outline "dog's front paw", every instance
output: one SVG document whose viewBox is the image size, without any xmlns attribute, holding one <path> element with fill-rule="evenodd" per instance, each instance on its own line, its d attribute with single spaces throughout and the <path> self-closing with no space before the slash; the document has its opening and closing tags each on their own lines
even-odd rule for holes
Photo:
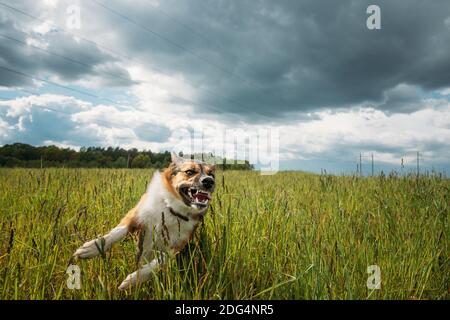
<svg viewBox="0 0 450 320">
<path fill-rule="evenodd" d="M 86 259 L 94 257 L 100 254 L 99 247 L 100 249 L 99 244 L 100 246 L 98 239 L 94 239 L 85 243 L 79 248 L 76 250 L 73 256 L 77 257 L 81 259 Z"/>
<path fill-rule="evenodd" d="M 129 288 L 137 283 L 137 272 L 132 272 L 134 273 L 129 274 L 126 278 L 121 284 L 118 288 L 120 290 L 125 290 Z"/>
</svg>

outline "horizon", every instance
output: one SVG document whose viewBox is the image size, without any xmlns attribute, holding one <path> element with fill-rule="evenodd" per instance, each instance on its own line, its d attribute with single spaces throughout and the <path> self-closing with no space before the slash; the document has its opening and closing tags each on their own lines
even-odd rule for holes
<svg viewBox="0 0 450 320">
<path fill-rule="evenodd" d="M 372 163 L 362 162 L 361 171 L 359 169 L 359 163 L 355 162 L 356 168 L 351 169 L 349 165 L 348 170 L 341 170 L 340 172 L 327 169 L 326 165 L 317 170 L 309 170 L 307 166 L 297 169 L 280 167 L 277 172 L 299 172 L 317 174 L 329 174 L 339 176 L 345 176 L 354 175 L 367 177 L 393 173 L 403 176 L 410 175 L 417 175 L 418 172 L 423 175 L 432 173 L 433 174 L 441 174 L 445 179 L 447 176 L 447 172 L 445 168 L 440 168 L 442 169 L 420 165 L 420 157 L 419 160 L 419 164 L 411 165 L 405 165 L 397 167 L 384 163 L 373 163 L 373 169 L 372 167 Z M 17 145 L 17 144 L 29 146 L 36 148 L 45 147 L 56 147 L 60 149 L 67 149 L 79 152 L 83 149 L 95 148 L 110 149 L 121 149 L 128 152 L 133 150 L 144 153 L 148 152 L 159 155 L 174 152 L 170 150 L 162 150 L 158 152 L 148 149 L 139 149 L 135 148 L 125 149 L 119 146 L 81 146 L 77 148 L 70 148 L 72 147 L 63 148 L 56 145 L 32 145 L 19 142 L 8 144 L 0 145 L 0 149 L 8 145 Z M 231 160 L 227 159 L 227 164 L 238 164 L 249 159 L 243 159 Z M 254 167 L 251 171 L 260 171 L 261 168 L 256 163 L 247 162 Z M 217 157 L 213 154 L 203 153 L 216 159 L 223 160 L 223 158 Z M 184 158 L 193 154 L 183 154 Z M 96 167 L 100 169 L 105 167 Z M 194 156 L 201 156 L 198 154 Z"/>
</svg>

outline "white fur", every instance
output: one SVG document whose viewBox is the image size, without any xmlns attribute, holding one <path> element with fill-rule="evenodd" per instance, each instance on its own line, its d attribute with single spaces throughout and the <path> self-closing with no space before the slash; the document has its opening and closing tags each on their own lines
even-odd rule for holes
<svg viewBox="0 0 450 320">
<path fill-rule="evenodd" d="M 156 171 L 148 188 L 146 200 L 139 209 L 137 215 L 139 223 L 146 227 L 144 232 L 152 234 L 154 248 L 158 250 L 167 251 L 171 248 L 176 247 L 188 238 L 199 221 L 196 216 L 203 213 L 205 209 L 200 210 L 192 207 L 188 207 L 165 188 L 161 179 L 160 173 Z M 190 218 L 187 222 L 175 216 L 170 212 L 169 208 L 171 208 L 176 212 Z M 168 231 L 169 239 L 165 239 L 162 235 Z M 162 222 L 163 218 L 167 231 L 164 227 Z M 170 240 L 169 243 L 165 243 L 165 240 Z"/>
<path fill-rule="evenodd" d="M 147 190 L 145 200 L 139 205 L 137 213 L 137 222 L 142 228 L 144 236 L 141 259 L 148 263 L 144 265 L 138 270 L 131 274 L 129 274 L 119 287 L 119 289 L 125 289 L 142 282 L 149 280 L 151 273 L 157 269 L 163 260 L 152 257 L 155 252 L 174 252 L 181 249 L 188 241 L 196 226 L 199 222 L 198 216 L 204 213 L 207 208 L 203 208 L 199 209 L 195 206 L 187 207 L 183 201 L 177 198 L 164 187 L 160 172 L 155 172 Z M 99 254 L 96 244 L 101 248 L 101 238 L 87 242 L 76 251 L 74 255 L 80 258 L 88 258 L 96 256 Z M 102 238 L 105 239 L 104 251 L 108 250 L 114 243 L 122 239 L 128 233 L 127 226 L 118 226 Z M 186 221 L 172 214 L 169 208 L 190 219 Z"/>
<path fill-rule="evenodd" d="M 113 229 L 107 234 L 102 237 L 84 243 L 82 247 L 78 248 L 74 254 L 76 256 L 83 259 L 87 258 L 91 258 L 96 256 L 100 254 L 99 248 L 104 252 L 111 248 L 112 244 L 124 238 L 128 232 L 128 228 L 125 226 L 118 226 Z M 102 239 L 105 239 L 102 247 Z"/>
<path fill-rule="evenodd" d="M 149 280 L 153 271 L 157 271 L 156 270 L 160 265 L 159 261 L 157 259 L 153 259 L 150 263 L 144 265 L 138 270 L 128 275 L 118 288 L 118 289 L 123 290 L 128 289 L 128 288 L 137 284 L 145 282 Z"/>
</svg>

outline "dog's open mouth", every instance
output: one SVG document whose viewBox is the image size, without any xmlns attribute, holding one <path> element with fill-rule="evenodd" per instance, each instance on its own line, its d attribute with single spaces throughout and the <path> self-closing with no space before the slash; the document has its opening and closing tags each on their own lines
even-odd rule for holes
<svg viewBox="0 0 450 320">
<path fill-rule="evenodd" d="M 202 207 L 206 207 L 211 199 L 211 193 L 206 191 L 201 190 L 191 187 L 186 187 L 181 189 L 181 191 L 185 198 L 189 203 L 189 205 L 193 204 Z"/>
</svg>

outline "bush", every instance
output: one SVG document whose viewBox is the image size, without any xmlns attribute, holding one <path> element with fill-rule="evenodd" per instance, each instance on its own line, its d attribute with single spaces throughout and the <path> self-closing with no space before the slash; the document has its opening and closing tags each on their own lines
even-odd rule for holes
<svg viewBox="0 0 450 320">
<path fill-rule="evenodd" d="M 138 155 L 132 160 L 131 165 L 132 168 L 143 168 L 150 167 L 151 162 L 149 156 L 140 154 L 141 155 Z"/>
</svg>

